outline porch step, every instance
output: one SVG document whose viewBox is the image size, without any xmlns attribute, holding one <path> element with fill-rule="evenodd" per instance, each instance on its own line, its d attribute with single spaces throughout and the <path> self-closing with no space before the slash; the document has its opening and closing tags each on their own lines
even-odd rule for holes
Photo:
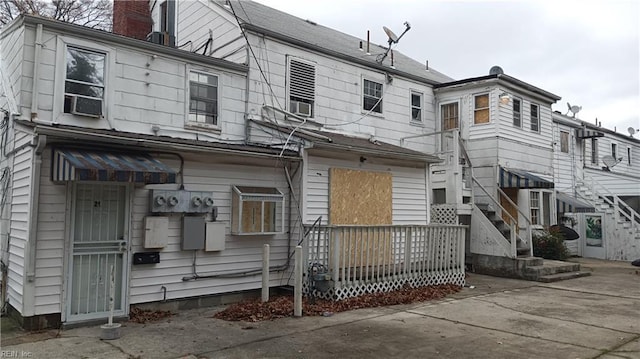
<svg viewBox="0 0 640 359">
<path fill-rule="evenodd" d="M 580 265 L 576 263 L 571 263 L 559 261 L 549 260 L 544 260 L 542 265 L 531 266 L 524 268 L 523 275 L 525 279 L 537 281 L 542 277 L 553 275 L 561 273 L 580 272 Z"/>
<path fill-rule="evenodd" d="M 565 280 L 583 277 L 590 276 L 592 272 L 583 272 L 580 271 L 576 272 L 567 272 L 548 275 L 539 277 L 536 281 L 547 283 L 555 282 Z"/>
<path fill-rule="evenodd" d="M 525 256 L 527 257 L 518 257 L 516 260 L 517 263 L 516 266 L 521 268 L 525 268 L 538 266 L 542 266 L 544 262 L 543 258 L 537 257 Z"/>
</svg>

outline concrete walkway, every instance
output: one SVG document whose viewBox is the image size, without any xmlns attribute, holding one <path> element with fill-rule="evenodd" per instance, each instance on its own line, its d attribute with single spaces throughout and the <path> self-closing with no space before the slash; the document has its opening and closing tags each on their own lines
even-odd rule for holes
<svg viewBox="0 0 640 359">
<path fill-rule="evenodd" d="M 549 284 L 545 284 L 469 274 L 467 282 L 476 288 L 468 288 L 442 301 L 353 311 L 326 317 L 289 318 L 259 323 L 227 322 L 211 318 L 218 308 L 183 311 L 168 319 L 150 324 L 124 323 L 121 339 L 101 342 L 99 326 L 2 338 L 3 357 L 58 358 L 343 358 L 598 358 L 606 359 L 640 358 L 640 268 L 625 263 L 580 259 L 583 269 L 593 271 L 593 276 Z"/>
</svg>

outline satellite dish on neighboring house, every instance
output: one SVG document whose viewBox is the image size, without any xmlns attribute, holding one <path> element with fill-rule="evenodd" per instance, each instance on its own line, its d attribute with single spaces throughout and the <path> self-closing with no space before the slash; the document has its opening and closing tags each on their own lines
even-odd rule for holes
<svg viewBox="0 0 640 359">
<path fill-rule="evenodd" d="M 628 130 L 630 136 L 633 137 L 633 135 L 637 132 L 638 132 L 637 130 L 632 127 L 629 127 Z"/>
<path fill-rule="evenodd" d="M 491 67 L 489 73 L 491 75 L 500 75 L 504 74 L 504 73 L 503 69 L 499 66 L 496 65 L 496 66 Z"/>
<path fill-rule="evenodd" d="M 607 155 L 602 157 L 602 161 L 605 165 L 607 170 L 611 169 L 613 167 L 619 163 L 619 161 L 615 158 L 613 156 Z"/>
<path fill-rule="evenodd" d="M 391 30 L 385 26 L 383 26 L 383 29 L 386 34 L 387 34 L 388 38 L 389 44 L 398 42 L 398 36 Z"/>
</svg>

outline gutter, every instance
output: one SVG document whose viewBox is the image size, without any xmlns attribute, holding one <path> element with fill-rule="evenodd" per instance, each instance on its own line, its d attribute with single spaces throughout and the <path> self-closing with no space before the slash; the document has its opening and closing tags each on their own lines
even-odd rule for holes
<svg viewBox="0 0 640 359">
<path fill-rule="evenodd" d="M 103 140 L 110 144 L 131 145 L 152 150 L 158 148 L 174 152 L 179 151 L 195 152 L 231 154 L 249 157 L 264 158 L 272 158 L 276 159 L 281 157 L 276 153 L 263 153 L 221 148 L 217 148 L 194 145 L 174 143 L 168 143 L 161 140 L 139 139 L 130 139 L 112 135 L 93 133 L 78 130 L 42 127 L 37 125 L 34 130 L 38 134 L 42 134 L 46 135 L 72 139 L 81 139 L 90 141 Z M 284 155 L 280 158 L 296 161 L 301 161 L 300 157 Z"/>
<path fill-rule="evenodd" d="M 438 157 L 432 156 L 426 156 L 416 155 L 405 153 L 394 152 L 385 150 L 378 150 L 372 149 L 332 143 L 333 144 L 327 144 L 316 142 L 315 141 L 314 146 L 315 149 L 325 148 L 330 149 L 339 149 L 347 151 L 353 151 L 362 152 L 384 158 L 407 160 L 412 160 L 429 163 L 438 163 L 444 161 Z"/>
</svg>

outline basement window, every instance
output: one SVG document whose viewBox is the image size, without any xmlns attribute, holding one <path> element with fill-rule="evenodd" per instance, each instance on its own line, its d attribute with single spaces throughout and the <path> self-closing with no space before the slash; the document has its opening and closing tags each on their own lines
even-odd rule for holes
<svg viewBox="0 0 640 359">
<path fill-rule="evenodd" d="M 275 234 L 284 232 L 284 194 L 276 188 L 264 187 L 233 186 L 232 191 L 232 214 L 231 223 L 232 226 L 231 233 L 237 235 Z"/>
</svg>

